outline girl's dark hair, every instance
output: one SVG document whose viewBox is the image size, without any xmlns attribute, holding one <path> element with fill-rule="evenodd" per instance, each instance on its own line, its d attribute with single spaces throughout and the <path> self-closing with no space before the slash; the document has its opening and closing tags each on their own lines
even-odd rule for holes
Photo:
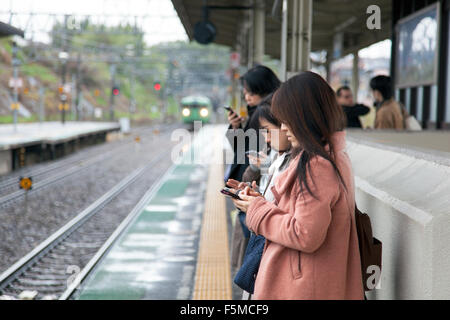
<svg viewBox="0 0 450 320">
<path fill-rule="evenodd" d="M 271 103 L 273 95 L 271 93 L 270 95 L 263 99 L 256 109 L 255 113 L 252 117 L 252 127 L 255 128 L 259 128 L 260 126 L 259 122 L 261 118 L 266 120 L 270 123 L 278 127 L 281 127 L 281 123 L 279 121 L 273 114 L 271 110 Z"/>
<path fill-rule="evenodd" d="M 301 146 L 295 150 L 293 156 L 297 155 L 303 151 L 297 166 L 297 170 L 300 188 L 300 192 L 304 192 L 304 187 L 312 196 L 316 198 L 307 182 L 307 175 L 308 171 L 312 179 L 310 162 L 316 156 L 324 158 L 331 163 L 339 179 L 345 187 L 345 184 L 336 163 L 334 146 L 331 138 L 334 133 L 344 130 L 345 126 L 345 116 L 342 109 L 338 105 L 334 91 L 322 77 L 315 73 L 311 72 L 302 72 L 285 82 L 274 94 L 272 102 L 272 112 L 279 121 L 287 125 Z M 326 150 L 326 145 L 329 145 L 329 151 Z"/>
<path fill-rule="evenodd" d="M 374 90 L 378 90 L 381 94 L 382 95 L 384 100 L 388 100 L 392 98 L 393 94 L 392 93 L 392 89 L 391 78 L 387 76 L 380 75 L 375 77 L 371 79 L 370 84 L 371 89 Z"/>
<path fill-rule="evenodd" d="M 264 97 L 274 92 L 280 87 L 281 83 L 279 79 L 271 69 L 265 66 L 259 65 L 247 71 L 240 79 L 242 84 L 247 91 L 253 94 L 256 94 L 262 97 Z"/>
</svg>

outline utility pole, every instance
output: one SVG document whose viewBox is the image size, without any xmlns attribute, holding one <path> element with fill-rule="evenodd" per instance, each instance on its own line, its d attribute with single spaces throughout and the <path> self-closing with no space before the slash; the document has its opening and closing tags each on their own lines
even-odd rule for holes
<svg viewBox="0 0 450 320">
<path fill-rule="evenodd" d="M 12 56 L 13 76 L 13 103 L 11 107 L 13 111 L 14 127 L 14 132 L 17 132 L 17 114 L 19 106 L 18 99 L 18 88 L 19 84 L 18 73 L 18 67 L 20 64 L 20 62 L 17 57 L 17 52 L 18 50 L 17 45 L 15 41 L 13 41 L 12 46 L 12 52 L 13 58 Z"/>
<path fill-rule="evenodd" d="M 132 114 L 136 112 L 135 86 L 136 68 L 136 59 L 133 59 L 133 62 L 131 66 L 130 85 L 130 96 L 129 117 L 131 123 Z M 140 33 L 139 33 L 137 21 L 137 17 L 135 17 L 133 33 L 135 44 L 133 52 L 133 58 L 137 58 L 142 56 L 142 38 Z"/>
<path fill-rule="evenodd" d="M 79 121 L 80 119 L 80 107 L 81 81 L 81 55 L 82 54 L 78 53 L 77 58 L 77 62 L 76 81 L 76 89 L 75 102 L 76 120 Z"/>
<path fill-rule="evenodd" d="M 130 86 L 130 100 L 129 115 L 131 121 L 132 114 L 136 112 L 136 102 L 134 94 L 135 88 L 135 67 L 134 63 L 132 67 L 131 67 Z"/>
<path fill-rule="evenodd" d="M 115 64 L 111 64 L 110 66 L 111 84 L 110 106 L 109 111 L 109 117 L 110 121 L 114 121 L 114 99 L 115 97 L 113 92 L 113 88 L 114 88 L 116 84 L 115 82 L 116 66 Z"/>
<path fill-rule="evenodd" d="M 65 15 L 63 31 L 63 51 L 59 53 L 59 58 L 61 62 L 61 86 L 59 90 L 60 96 L 60 104 L 59 108 L 61 112 L 61 116 L 62 124 L 65 124 L 65 112 L 68 107 L 67 100 L 67 96 L 65 92 L 64 92 L 66 73 L 66 65 L 68 60 L 67 45 L 67 31 L 66 33 L 67 27 L 68 15 Z"/>
<path fill-rule="evenodd" d="M 72 119 L 76 119 L 77 118 L 76 111 L 76 103 L 75 99 L 76 95 L 76 77 L 77 77 L 76 73 L 72 73 L 71 78 L 71 94 L 72 100 L 71 98 L 71 103 L 70 110 L 71 108 Z"/>
<path fill-rule="evenodd" d="M 39 121 L 41 125 L 44 120 L 45 114 L 44 108 L 45 92 L 45 88 L 41 86 L 40 85 L 39 92 Z"/>
<path fill-rule="evenodd" d="M 168 75 L 167 80 L 162 91 L 163 109 L 163 120 L 165 121 L 168 117 L 168 97 L 170 93 L 171 95 L 171 89 L 169 89 L 169 86 L 171 82 L 173 77 L 174 61 L 171 57 L 168 66 Z"/>
<path fill-rule="evenodd" d="M 63 51 L 64 52 L 60 52 L 59 57 L 61 61 L 61 87 L 59 88 L 60 98 L 60 104 L 59 108 L 61 112 L 61 118 L 62 124 L 65 124 L 65 112 L 67 108 L 68 110 L 67 100 L 67 96 L 65 92 L 65 85 L 66 67 L 66 63 L 68 56 L 67 52 Z"/>
</svg>

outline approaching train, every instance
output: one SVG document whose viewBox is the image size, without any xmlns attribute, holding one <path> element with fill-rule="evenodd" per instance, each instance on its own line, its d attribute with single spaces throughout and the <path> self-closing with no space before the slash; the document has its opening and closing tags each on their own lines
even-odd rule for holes
<svg viewBox="0 0 450 320">
<path fill-rule="evenodd" d="M 211 117 L 213 110 L 211 101 L 208 97 L 202 96 L 188 96 L 181 99 L 181 104 L 182 122 L 192 124 L 196 121 L 201 121 L 204 123 L 210 122 Z"/>
</svg>

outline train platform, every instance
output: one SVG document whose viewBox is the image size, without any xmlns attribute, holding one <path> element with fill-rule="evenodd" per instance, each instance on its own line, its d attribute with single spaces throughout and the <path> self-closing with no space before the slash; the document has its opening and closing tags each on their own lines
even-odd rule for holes
<svg viewBox="0 0 450 320">
<path fill-rule="evenodd" d="M 112 131 L 121 129 L 119 123 L 99 122 L 67 122 L 63 124 L 60 122 L 44 122 L 42 123 L 23 123 L 17 124 L 17 131 L 14 130 L 14 126 L 10 124 L 0 125 L 0 150 L 5 150 L 40 143 L 51 144 L 60 143 L 77 138 L 89 135 L 96 133 Z"/>
<path fill-rule="evenodd" d="M 136 215 L 132 218 L 111 247 L 93 268 L 79 288 L 72 296 L 76 299 L 214 299 L 231 299 L 231 282 L 225 197 L 221 196 L 219 191 L 223 186 L 222 144 L 226 126 L 206 126 L 197 134 L 192 144 L 182 146 L 185 156 L 167 172 L 158 185 L 154 186 L 136 208 Z M 215 146 L 214 150 L 204 146 Z M 211 162 L 214 158 L 220 160 Z"/>
<path fill-rule="evenodd" d="M 438 130 L 440 131 L 401 131 L 379 130 L 367 130 L 349 129 L 347 131 L 349 139 L 355 142 L 362 143 L 369 143 L 392 149 L 396 149 L 404 153 L 412 154 L 413 153 L 425 153 L 439 157 L 450 159 L 450 131 Z"/>
<path fill-rule="evenodd" d="M 230 265 L 230 224 L 231 216 L 226 199 L 218 192 L 223 186 L 223 156 L 229 147 L 224 137 L 226 125 L 202 127 L 192 143 L 185 142 L 179 149 L 185 151 L 183 161 L 175 164 L 141 201 L 117 233 L 117 237 L 90 263 L 72 285 L 75 289 L 64 298 L 81 299 L 185 299 L 190 300 L 239 299 L 234 290 Z M 352 161 L 355 178 L 356 201 L 360 210 L 368 213 L 372 221 L 373 235 L 383 242 L 383 265 L 380 287 L 368 294 L 368 299 L 423 299 L 448 297 L 448 277 L 446 271 L 450 266 L 447 244 L 450 225 L 449 211 L 450 173 L 450 159 L 447 149 L 447 133 L 416 133 L 370 132 L 348 130 L 347 135 L 347 151 Z"/>
<path fill-rule="evenodd" d="M 0 125 L 0 174 L 4 174 L 10 172 L 18 167 L 33 163 L 41 160 L 50 159 L 66 154 L 72 150 L 85 143 L 89 143 L 99 141 L 105 141 L 107 133 L 120 130 L 120 123 L 108 122 L 69 122 L 64 123 L 58 122 L 26 123 L 19 123 L 15 129 L 13 124 Z"/>
</svg>

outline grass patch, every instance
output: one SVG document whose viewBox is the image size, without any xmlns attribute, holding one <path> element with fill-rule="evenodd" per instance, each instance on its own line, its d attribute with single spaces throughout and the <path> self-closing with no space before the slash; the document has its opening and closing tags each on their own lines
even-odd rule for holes
<svg viewBox="0 0 450 320">
<path fill-rule="evenodd" d="M 35 122 L 39 120 L 37 115 L 32 114 L 29 118 L 17 117 L 18 123 L 24 123 Z M 0 116 L 0 124 L 13 124 L 13 116 L 12 114 L 10 115 L 6 115 Z"/>
<path fill-rule="evenodd" d="M 26 64 L 21 66 L 20 69 L 25 76 L 31 76 L 40 79 L 41 81 L 54 84 L 58 82 L 58 78 L 47 68 L 41 65 L 34 63 L 29 63 L 31 64 Z"/>
</svg>

